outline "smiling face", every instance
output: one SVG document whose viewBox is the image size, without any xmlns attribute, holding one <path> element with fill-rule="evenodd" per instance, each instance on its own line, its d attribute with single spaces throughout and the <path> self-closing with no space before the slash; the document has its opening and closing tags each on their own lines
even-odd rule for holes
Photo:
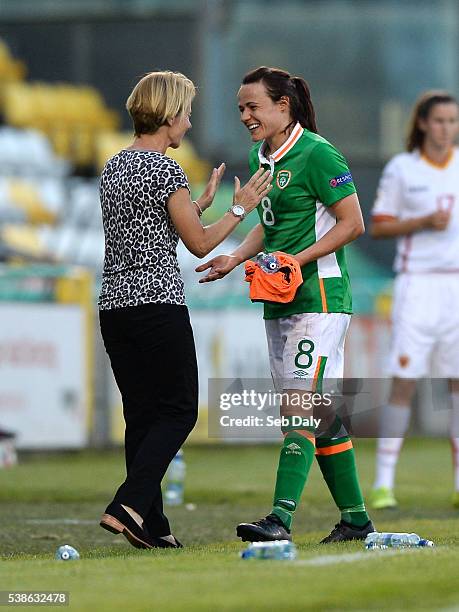
<svg viewBox="0 0 459 612">
<path fill-rule="evenodd" d="M 182 140 L 186 133 L 192 126 L 190 119 L 191 111 L 189 112 L 175 117 L 170 124 L 169 131 L 168 135 L 171 141 L 170 148 L 177 149 L 180 145 Z"/>
<path fill-rule="evenodd" d="M 259 81 L 254 83 L 246 84 L 241 86 L 238 93 L 238 100 L 241 122 L 246 126 L 250 133 L 253 142 L 257 142 L 264 139 L 269 143 L 275 141 L 284 132 L 286 127 L 292 122 L 288 98 L 284 97 L 277 102 L 275 102 L 270 98 L 263 82 Z"/>
<path fill-rule="evenodd" d="M 418 124 L 420 129 L 424 132 L 425 137 L 424 144 L 426 146 L 430 145 L 438 149 L 449 149 L 453 144 L 459 132 L 459 112 L 458 105 L 453 102 L 435 104 L 430 111 L 427 119 L 420 119 Z"/>
</svg>

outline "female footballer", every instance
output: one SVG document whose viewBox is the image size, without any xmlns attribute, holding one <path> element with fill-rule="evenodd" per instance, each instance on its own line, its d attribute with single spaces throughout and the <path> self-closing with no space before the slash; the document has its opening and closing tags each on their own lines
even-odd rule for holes
<svg viewBox="0 0 459 612">
<path fill-rule="evenodd" d="M 318 134 L 308 85 L 303 79 L 276 68 L 261 67 L 246 74 L 238 93 L 240 117 L 254 143 L 249 156 L 250 173 L 255 173 L 261 168 L 271 169 L 274 187 L 257 208 L 260 222 L 232 254 L 218 256 L 198 267 L 197 271 L 210 270 L 201 282 L 212 281 L 223 277 L 240 264 L 263 250 L 269 252 L 282 251 L 295 257 L 300 264 L 304 281 L 291 303 L 265 303 L 264 315 L 272 376 L 275 381 L 283 380 L 283 392 L 318 390 L 324 378 L 340 379 L 343 375 L 343 349 L 352 307 L 350 286 L 343 247 L 363 233 L 364 229 L 358 198 L 346 161 L 333 146 Z M 343 428 L 339 426 L 333 432 L 316 438 L 314 431 L 288 427 L 283 430 L 284 442 L 280 454 L 272 510 L 265 518 L 251 523 L 242 523 L 237 528 L 237 535 L 247 541 L 290 539 L 292 522 L 315 454 L 325 480 L 341 513 L 341 519 L 323 543 L 365 538 L 374 528 L 367 514 L 359 484 L 352 443 Z M 291 406 L 282 404 L 281 415 L 292 416 Z"/>
<path fill-rule="evenodd" d="M 407 152 L 395 156 L 384 169 L 373 211 L 372 236 L 376 238 L 397 238 L 397 253 L 394 266 L 396 273 L 392 318 L 393 327 L 390 370 L 393 380 L 388 404 L 383 407 L 377 453 L 376 478 L 371 498 L 372 507 L 377 509 L 397 506 L 393 491 L 396 464 L 410 418 L 410 407 L 417 379 L 433 374 L 431 366 L 435 365 L 435 376 L 450 379 L 451 403 L 451 437 L 455 475 L 453 504 L 459 508 L 459 311 L 457 307 L 459 297 L 459 155 L 454 143 L 459 131 L 458 101 L 448 93 L 441 91 L 429 91 L 420 96 L 414 107 L 407 142 Z"/>
</svg>

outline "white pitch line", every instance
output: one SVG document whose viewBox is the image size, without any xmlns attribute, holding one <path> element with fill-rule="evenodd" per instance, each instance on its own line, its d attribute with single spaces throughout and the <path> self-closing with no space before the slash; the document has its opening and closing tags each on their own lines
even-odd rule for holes
<svg viewBox="0 0 459 612">
<path fill-rule="evenodd" d="M 322 555 L 308 559 L 295 561 L 295 564 L 319 566 L 330 565 L 338 563 L 351 563 L 364 560 L 368 561 L 372 559 L 381 559 L 388 556 L 392 556 L 398 554 L 406 554 L 409 552 L 417 551 L 417 549 L 395 549 L 393 550 L 369 551 L 343 554 L 341 555 Z"/>
<path fill-rule="evenodd" d="M 77 525 L 93 525 L 97 524 L 97 521 L 93 520 L 78 519 L 64 518 L 58 518 L 54 519 L 26 519 L 25 522 L 29 524 L 54 524 Z"/>
</svg>

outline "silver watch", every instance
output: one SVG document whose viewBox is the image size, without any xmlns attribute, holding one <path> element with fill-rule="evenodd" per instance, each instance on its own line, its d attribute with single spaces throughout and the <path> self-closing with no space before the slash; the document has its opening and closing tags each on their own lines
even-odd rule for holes
<svg viewBox="0 0 459 612">
<path fill-rule="evenodd" d="M 246 211 L 243 205 L 239 204 L 234 204 L 229 208 L 228 212 L 230 212 L 241 221 L 245 218 L 246 214 Z"/>
</svg>

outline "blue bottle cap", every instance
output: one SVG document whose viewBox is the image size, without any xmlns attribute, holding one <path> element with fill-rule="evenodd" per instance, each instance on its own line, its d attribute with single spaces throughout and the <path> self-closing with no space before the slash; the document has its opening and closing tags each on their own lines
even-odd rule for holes
<svg viewBox="0 0 459 612">
<path fill-rule="evenodd" d="M 432 541 L 425 539 L 421 539 L 418 544 L 419 546 L 428 547 L 433 547 L 434 545 L 433 541 Z"/>
</svg>

